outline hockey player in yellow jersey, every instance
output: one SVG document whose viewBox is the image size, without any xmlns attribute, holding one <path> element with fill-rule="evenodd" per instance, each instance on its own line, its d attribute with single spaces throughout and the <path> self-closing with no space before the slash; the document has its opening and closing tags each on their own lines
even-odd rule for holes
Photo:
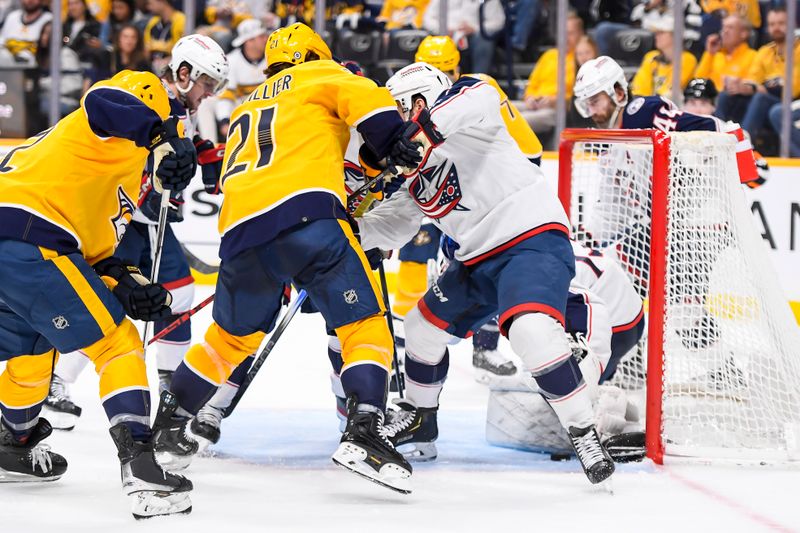
<svg viewBox="0 0 800 533">
<path fill-rule="evenodd" d="M 400 323 L 407 312 L 411 310 L 428 289 L 428 261 L 436 258 L 441 234 L 433 224 L 424 224 L 412 241 L 399 251 L 400 266 L 393 310 L 395 318 Z M 516 373 L 516 366 L 497 352 L 499 330 L 496 321 L 492 320 L 473 335 L 473 361 L 479 381 L 491 381 L 498 377 L 510 377 Z M 525 156 L 538 166 L 542 155 L 542 144 L 527 122 L 494 79 L 486 74 L 464 74 L 486 81 L 500 94 L 501 115 L 509 132 Z M 428 36 L 422 40 L 415 55 L 415 61 L 427 63 L 442 71 L 454 82 L 462 76 L 459 69 L 460 52 L 450 36 Z"/>
<path fill-rule="evenodd" d="M 149 394 L 140 338 L 132 322 L 124 316 L 150 321 L 170 315 L 169 293 L 111 256 L 136 206 L 142 171 L 149 156 L 155 162 L 154 186 L 178 191 L 187 185 L 197 166 L 193 144 L 180 133 L 176 119 L 171 118 L 168 93 L 155 74 L 125 70 L 109 80 L 93 85 L 82 99 L 80 108 L 50 128 L 10 151 L 0 162 L 0 187 L 3 191 L 0 213 L 0 360 L 8 360 L 0 381 L 0 480 L 56 480 L 66 471 L 66 460 L 39 443 L 52 431 L 48 422 L 39 416 L 57 353 L 80 350 L 93 361 L 100 377 L 100 393 L 121 462 L 123 487 L 132 498 L 134 516 L 189 512 L 191 483 L 182 477 L 164 473 L 154 460 L 149 417 Z"/>
<path fill-rule="evenodd" d="M 331 52 L 319 35 L 301 23 L 273 31 L 266 45 L 267 79 L 232 113 L 220 186 L 225 197 L 219 220 L 221 264 L 213 310 L 214 323 L 207 330 L 204 343 L 192 346 L 174 374 L 170 389 L 180 407 L 171 425 L 155 436 L 160 450 L 170 451 L 174 464 L 197 449 L 183 428 L 244 359 L 255 352 L 264 337 L 275 325 L 285 286 L 290 283 L 304 289 L 342 343 L 342 381 L 349 400 L 348 425 L 333 459 L 336 463 L 375 482 L 401 492 L 410 492 L 411 467 L 381 435 L 392 346 L 381 299 L 365 255 L 347 219 L 342 159 L 353 125 L 375 156 L 399 167 L 415 166 L 421 159 L 388 91 L 365 78 L 355 76 L 332 60 Z"/>
</svg>

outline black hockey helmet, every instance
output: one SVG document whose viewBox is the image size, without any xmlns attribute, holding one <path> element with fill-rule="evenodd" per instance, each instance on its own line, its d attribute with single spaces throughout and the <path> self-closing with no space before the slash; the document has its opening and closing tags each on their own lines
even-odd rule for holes
<svg viewBox="0 0 800 533">
<path fill-rule="evenodd" d="M 697 99 L 707 99 L 713 104 L 714 104 L 718 95 L 718 91 L 714 83 L 711 79 L 703 78 L 693 78 L 688 84 L 684 92 L 684 99 L 686 100 L 694 98 Z"/>
</svg>

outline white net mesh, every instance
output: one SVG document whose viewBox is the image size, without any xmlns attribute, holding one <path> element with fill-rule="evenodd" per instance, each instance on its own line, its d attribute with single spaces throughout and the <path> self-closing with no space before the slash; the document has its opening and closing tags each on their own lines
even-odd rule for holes
<svg viewBox="0 0 800 533">
<path fill-rule="evenodd" d="M 667 454 L 715 458 L 800 459 L 800 332 L 779 288 L 764 245 L 754 225 L 737 174 L 734 136 L 704 132 L 671 134 L 666 250 L 653 250 L 666 258 L 665 301 L 663 312 L 663 440 Z M 572 155 L 571 217 L 576 237 L 619 260 L 644 298 L 648 298 L 652 207 L 652 146 L 648 138 L 639 142 L 610 140 L 575 143 Z M 622 361 L 613 383 L 631 390 L 644 387 L 643 344 Z"/>
</svg>

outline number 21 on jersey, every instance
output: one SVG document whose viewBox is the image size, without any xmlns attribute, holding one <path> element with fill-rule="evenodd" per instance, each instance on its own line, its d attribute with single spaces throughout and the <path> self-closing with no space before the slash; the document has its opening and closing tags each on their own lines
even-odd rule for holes
<svg viewBox="0 0 800 533">
<path fill-rule="evenodd" d="M 227 154 L 227 158 L 224 162 L 224 171 L 221 181 L 223 187 L 226 180 L 251 170 L 261 169 L 270 165 L 273 158 L 275 145 L 274 140 L 274 126 L 278 108 L 277 105 L 245 112 L 230 124 L 226 146 L 233 147 Z"/>
</svg>

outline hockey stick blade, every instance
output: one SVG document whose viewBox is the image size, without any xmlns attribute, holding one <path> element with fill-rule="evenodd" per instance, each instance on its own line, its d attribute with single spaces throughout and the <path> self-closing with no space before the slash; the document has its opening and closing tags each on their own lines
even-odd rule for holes
<svg viewBox="0 0 800 533">
<path fill-rule="evenodd" d="M 249 387 L 261 367 L 283 333 L 306 299 L 308 293 L 303 289 L 298 293 L 296 298 L 289 307 L 280 322 L 273 331 L 272 335 L 248 371 L 244 381 L 237 391 L 231 403 L 225 410 L 224 417 L 227 418 L 234 410 L 244 393 Z"/>
<path fill-rule="evenodd" d="M 219 272 L 219 265 L 215 265 L 205 262 L 190 251 L 182 242 L 180 245 L 184 256 L 186 259 L 190 267 L 201 274 L 215 274 Z"/>
</svg>

